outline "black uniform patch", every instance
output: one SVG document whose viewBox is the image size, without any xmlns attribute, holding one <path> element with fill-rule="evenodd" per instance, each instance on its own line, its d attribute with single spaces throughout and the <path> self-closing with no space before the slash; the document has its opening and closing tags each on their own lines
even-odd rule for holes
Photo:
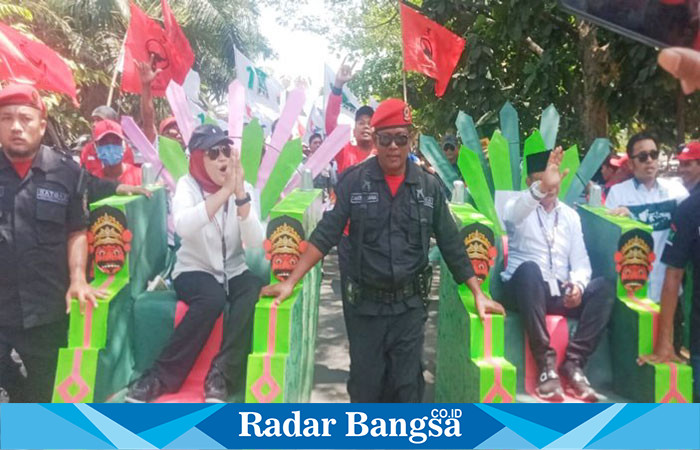
<svg viewBox="0 0 700 450">
<path fill-rule="evenodd" d="M 370 192 L 366 194 L 366 198 L 365 203 L 378 203 L 379 199 L 379 195 L 378 192 Z M 350 204 L 363 204 L 363 193 L 351 193 Z"/>
<path fill-rule="evenodd" d="M 47 201 L 53 203 L 64 205 L 68 205 L 69 201 L 69 194 L 65 192 L 57 191 L 45 188 L 38 187 L 36 196 L 38 200 Z"/>
</svg>

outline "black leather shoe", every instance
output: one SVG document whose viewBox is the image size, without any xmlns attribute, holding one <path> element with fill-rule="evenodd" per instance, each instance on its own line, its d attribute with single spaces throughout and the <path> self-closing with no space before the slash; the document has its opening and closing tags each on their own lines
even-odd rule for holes
<svg viewBox="0 0 700 450">
<path fill-rule="evenodd" d="M 125 401 L 129 403 L 147 403 L 151 402 L 160 396 L 165 393 L 165 388 L 157 377 L 149 374 L 146 374 L 130 384 L 126 396 Z"/>
<path fill-rule="evenodd" d="M 545 368 L 540 374 L 538 380 L 538 384 L 536 388 L 536 394 L 542 399 L 551 402 L 561 402 L 564 400 L 564 396 L 559 377 L 556 371 L 552 368 Z"/>
<path fill-rule="evenodd" d="M 571 360 L 566 360 L 560 368 L 560 373 L 562 378 L 562 382 L 566 394 L 579 400 L 586 402 L 598 402 L 598 397 L 596 392 L 591 386 L 588 380 L 579 364 Z"/>
<path fill-rule="evenodd" d="M 228 398 L 228 392 L 225 378 L 221 372 L 213 366 L 208 374 L 204 384 L 205 402 L 208 403 L 226 403 Z"/>
</svg>

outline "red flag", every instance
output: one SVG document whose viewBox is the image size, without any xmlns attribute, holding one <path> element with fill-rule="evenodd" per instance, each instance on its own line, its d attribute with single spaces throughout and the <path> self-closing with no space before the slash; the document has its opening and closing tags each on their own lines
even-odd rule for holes
<svg viewBox="0 0 700 450">
<path fill-rule="evenodd" d="M 183 83 L 191 67 L 193 66 L 195 57 L 190 45 L 183 31 L 179 26 L 173 13 L 169 6 L 167 0 L 161 0 L 165 29 L 166 37 L 171 45 L 176 51 L 171 55 L 174 61 L 173 68 L 174 73 L 173 77 L 179 84 Z"/>
<path fill-rule="evenodd" d="M 70 96 L 77 106 L 77 93 L 72 71 L 59 55 L 53 50 L 41 42 L 33 40 L 4 24 L 0 22 L 0 79 L 32 83 L 37 88 L 66 94 Z"/>
<path fill-rule="evenodd" d="M 141 83 L 137 67 L 136 61 L 152 63 L 153 69 L 162 69 L 150 86 L 154 96 L 164 96 L 168 83 L 173 80 L 182 85 L 195 57 L 190 48 L 189 44 L 179 28 L 169 8 L 163 10 L 166 18 L 166 29 L 164 30 L 159 24 L 149 17 L 132 1 L 130 5 L 131 17 L 125 45 L 124 71 L 122 77 L 122 90 L 126 92 L 141 93 Z"/>
<path fill-rule="evenodd" d="M 438 97 L 442 96 L 445 92 L 450 79 L 465 46 L 465 40 L 442 26 L 425 17 L 413 9 L 401 3 L 401 16 L 404 59 L 404 71 L 414 70 L 436 80 L 435 92 Z"/>
</svg>

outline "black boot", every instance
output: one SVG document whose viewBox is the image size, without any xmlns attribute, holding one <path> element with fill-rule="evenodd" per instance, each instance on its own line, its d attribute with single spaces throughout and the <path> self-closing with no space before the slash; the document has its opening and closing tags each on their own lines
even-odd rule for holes
<svg viewBox="0 0 700 450">
<path fill-rule="evenodd" d="M 126 396 L 125 401 L 129 403 L 149 403 L 165 393 L 165 389 L 164 387 L 158 378 L 148 373 L 147 373 L 130 384 Z"/>
<path fill-rule="evenodd" d="M 205 400 L 206 403 L 226 403 L 228 398 L 228 392 L 225 378 L 221 372 L 214 366 L 212 366 L 205 380 L 204 386 Z"/>
<path fill-rule="evenodd" d="M 566 360 L 560 368 L 560 372 L 566 394 L 584 402 L 598 402 L 598 397 L 596 391 L 592 388 L 579 363 L 572 360 Z"/>
</svg>

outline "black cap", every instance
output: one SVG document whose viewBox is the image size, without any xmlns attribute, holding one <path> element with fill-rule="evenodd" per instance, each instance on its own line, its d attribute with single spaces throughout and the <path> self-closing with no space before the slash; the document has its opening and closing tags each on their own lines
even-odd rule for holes
<svg viewBox="0 0 700 450">
<path fill-rule="evenodd" d="M 450 134 L 447 134 L 443 137 L 442 146 L 443 151 L 444 149 L 447 145 L 452 145 L 452 147 L 456 149 L 457 147 L 457 141 L 455 136 Z"/>
<path fill-rule="evenodd" d="M 531 174 L 545 171 L 549 158 L 551 151 L 545 151 L 528 155 L 526 159 L 527 163 L 527 175 L 531 175 Z"/>
<path fill-rule="evenodd" d="M 203 124 L 195 127 L 188 144 L 189 151 L 198 150 L 207 150 L 222 142 L 232 143 L 226 132 L 222 130 L 219 126 L 210 124 Z"/>
<path fill-rule="evenodd" d="M 361 116 L 367 116 L 372 117 L 374 113 L 374 109 L 368 105 L 364 105 L 357 109 L 355 115 L 355 121 L 357 122 Z"/>
</svg>

